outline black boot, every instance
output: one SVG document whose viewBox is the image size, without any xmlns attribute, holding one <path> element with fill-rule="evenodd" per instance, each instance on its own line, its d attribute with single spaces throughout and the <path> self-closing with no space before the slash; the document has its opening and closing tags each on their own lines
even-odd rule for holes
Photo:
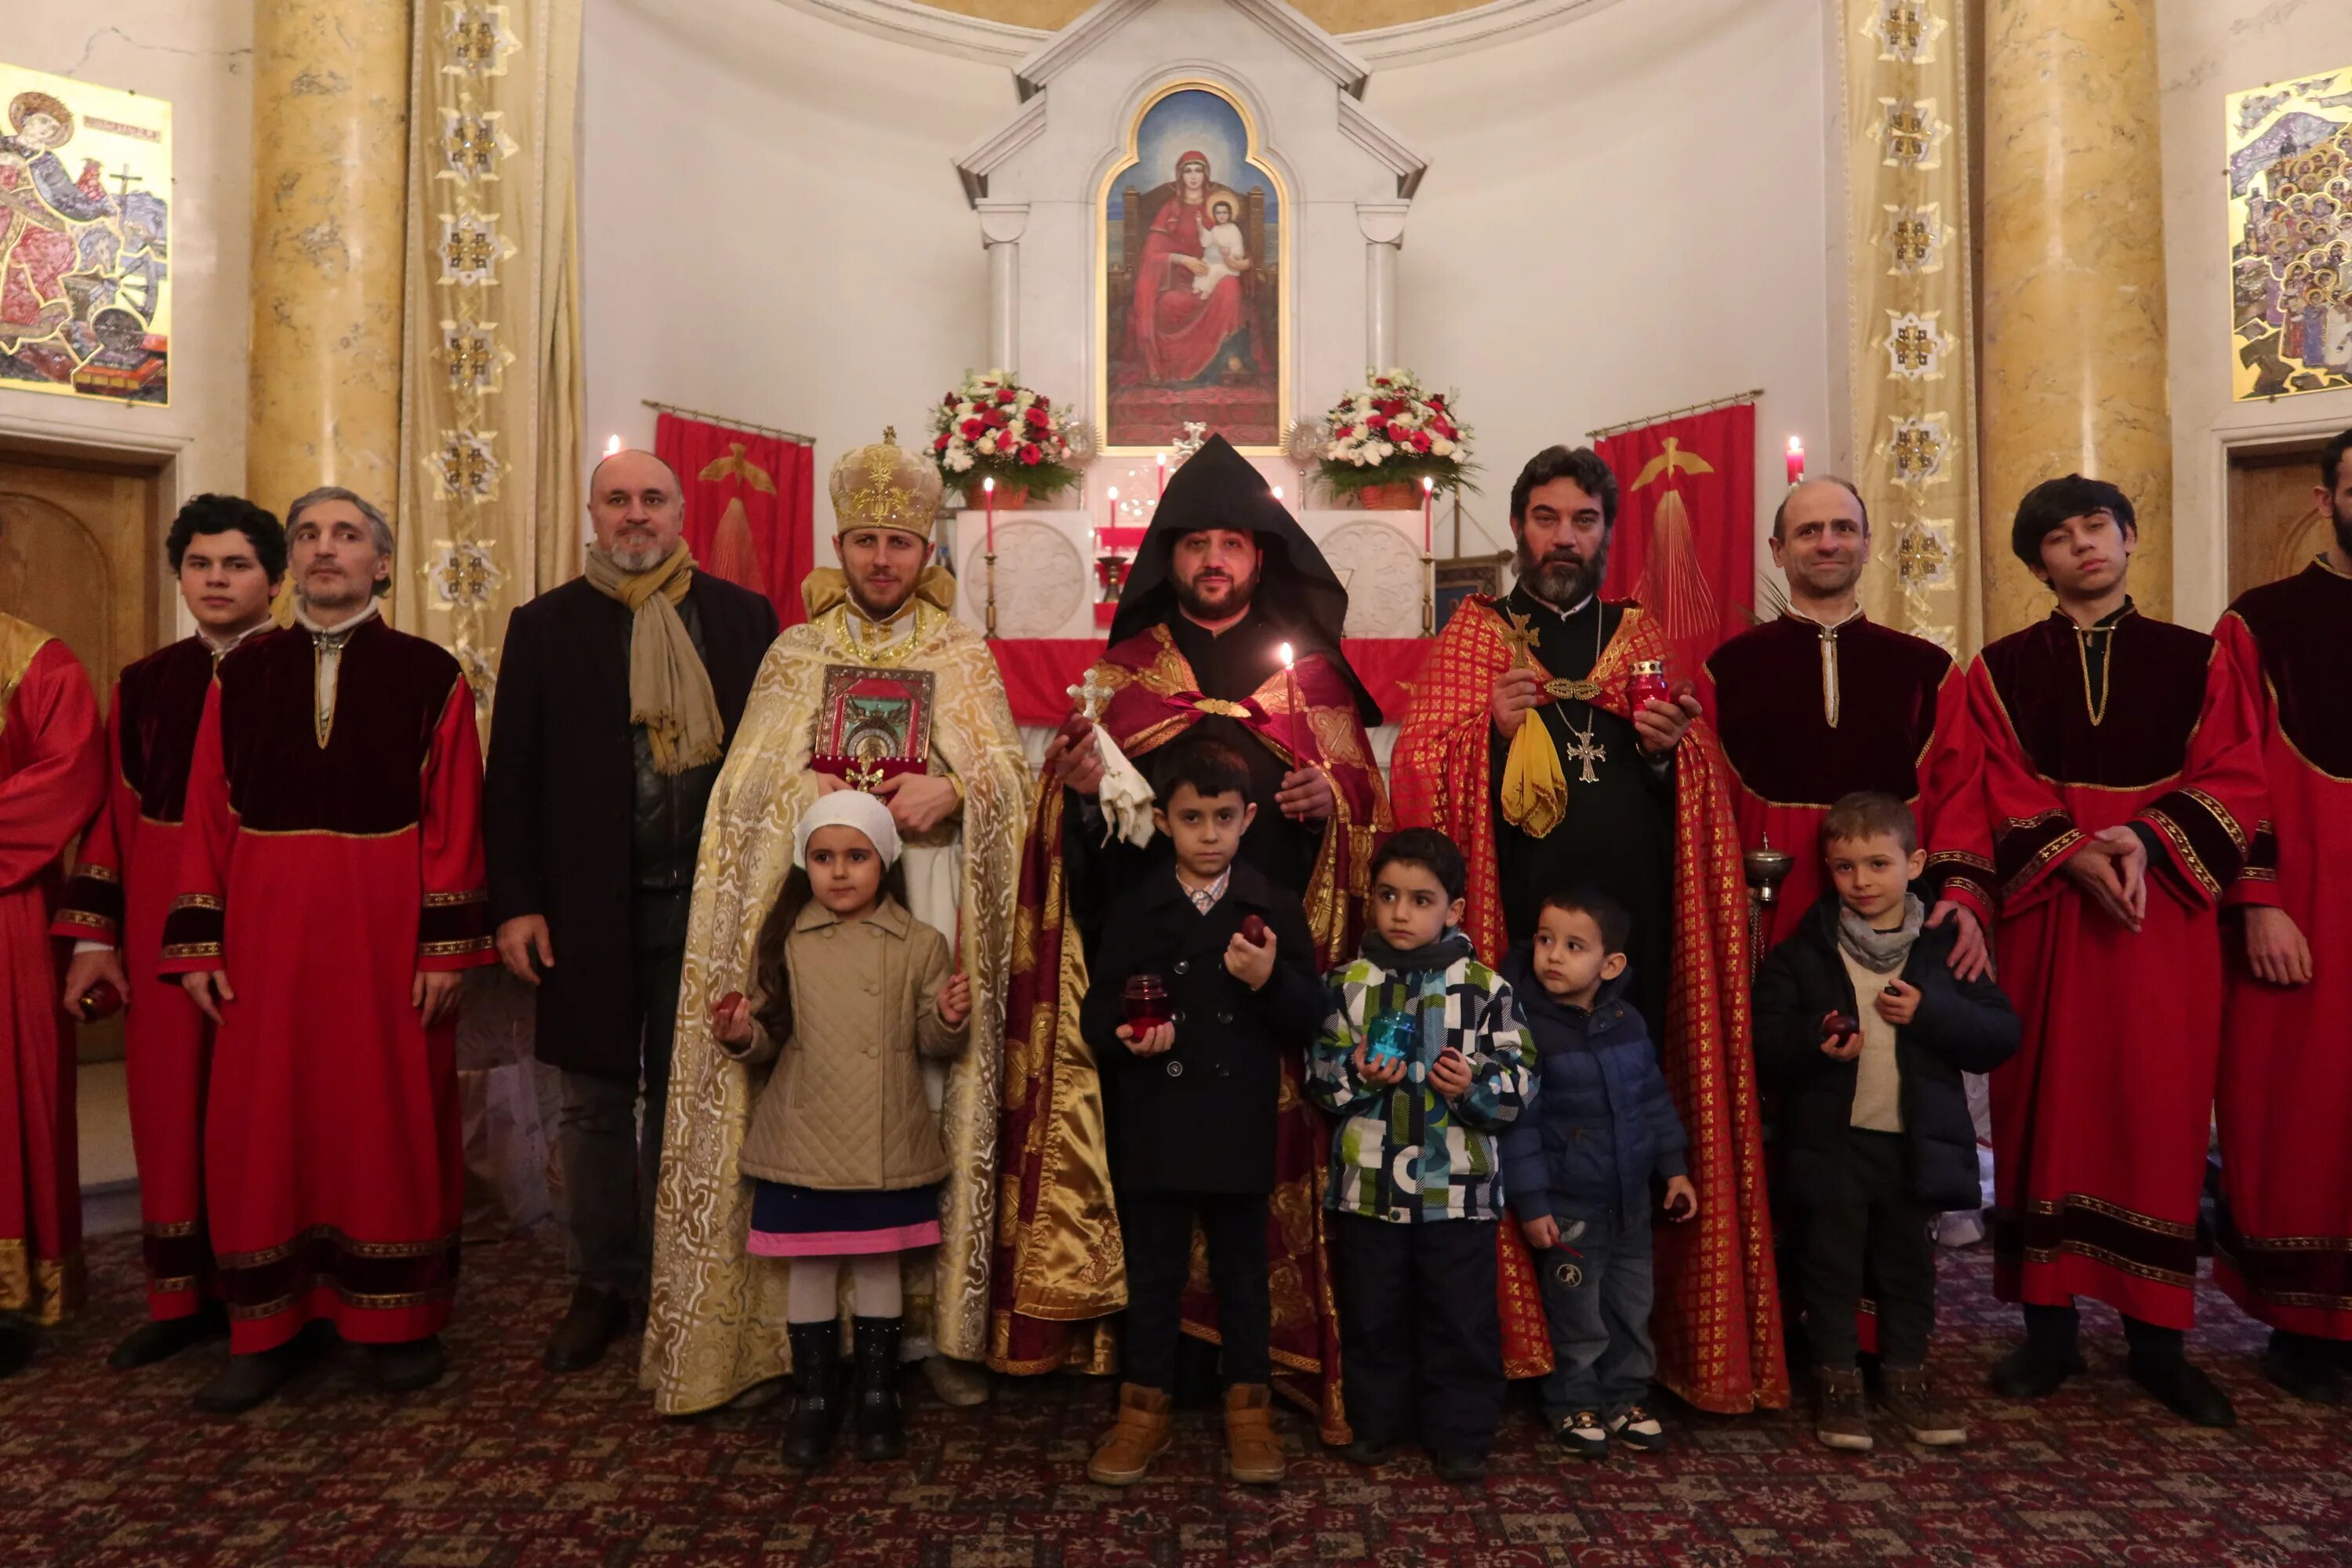
<svg viewBox="0 0 2352 1568">
<path fill-rule="evenodd" d="M 549 1339 L 542 1353 L 542 1364 L 550 1373 L 567 1373 L 590 1368 L 603 1357 L 610 1341 L 625 1331 L 629 1316 L 627 1305 L 618 1293 L 583 1282 L 577 1286 L 566 1314 Z"/>
<path fill-rule="evenodd" d="M 1987 1378 L 1990 1391 L 2010 1399 L 2039 1399 L 2055 1392 L 2069 1377 L 2086 1370 L 2078 1350 L 2079 1314 L 2072 1306 L 2053 1307 L 2028 1304 L 2021 1310 L 2027 1331 L 2027 1342 L 1998 1363 Z"/>
<path fill-rule="evenodd" d="M 2339 1346 L 2334 1342 L 2282 1330 L 2274 1331 L 2260 1360 L 2261 1370 L 2273 1384 L 2298 1399 L 2326 1405 L 2341 1405 L 2344 1400 L 2344 1375 L 2338 1362 Z"/>
<path fill-rule="evenodd" d="M 197 1408 L 213 1415 L 242 1414 L 271 1398 L 313 1357 L 314 1342 L 307 1331 L 282 1344 L 257 1353 L 232 1353 L 225 1369 L 193 1397 Z"/>
<path fill-rule="evenodd" d="M 32 1358 L 37 1346 L 37 1333 L 27 1322 L 0 1313 L 0 1378 L 10 1376 L 21 1370 Z"/>
<path fill-rule="evenodd" d="M 801 1468 L 821 1467 L 827 1459 L 840 1413 L 838 1327 L 834 1321 L 787 1325 L 793 1365 L 793 1406 L 787 1419 L 782 1455 L 783 1463 Z"/>
<path fill-rule="evenodd" d="M 108 1359 L 110 1367 L 117 1371 L 133 1370 L 166 1360 L 194 1345 L 221 1337 L 229 1331 L 226 1313 L 219 1302 L 206 1302 L 196 1313 L 171 1319 L 150 1321 L 119 1342 Z"/>
<path fill-rule="evenodd" d="M 859 1458 L 868 1461 L 885 1461 L 898 1458 L 906 1450 L 898 1388 L 901 1318 L 855 1318 L 856 1413 Z"/>
<path fill-rule="evenodd" d="M 2125 1316 L 2124 1323 L 2127 1343 L 2126 1370 L 2131 1378 L 2161 1404 L 2197 1426 L 2227 1428 L 2236 1425 L 2235 1410 L 2227 1396 L 2204 1372 L 2188 1361 L 2185 1354 L 2185 1336 L 2181 1331 L 2163 1328 Z"/>
<path fill-rule="evenodd" d="M 386 1393 L 414 1393 L 433 1386 L 446 1373 L 446 1354 L 439 1335 L 429 1335 L 412 1341 L 368 1345 L 369 1358 L 380 1388 Z"/>
</svg>

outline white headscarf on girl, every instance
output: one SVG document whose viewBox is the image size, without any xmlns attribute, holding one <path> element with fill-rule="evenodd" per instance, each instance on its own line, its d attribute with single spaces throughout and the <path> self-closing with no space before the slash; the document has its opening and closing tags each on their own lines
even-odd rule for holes
<svg viewBox="0 0 2352 1568">
<path fill-rule="evenodd" d="M 794 832 L 793 866 L 805 869 L 809 838 L 819 828 L 833 826 L 848 826 L 864 834 L 880 856 L 886 870 L 899 858 L 902 842 L 888 809 L 877 796 L 854 789 L 840 789 L 823 796 L 801 816 Z"/>
</svg>

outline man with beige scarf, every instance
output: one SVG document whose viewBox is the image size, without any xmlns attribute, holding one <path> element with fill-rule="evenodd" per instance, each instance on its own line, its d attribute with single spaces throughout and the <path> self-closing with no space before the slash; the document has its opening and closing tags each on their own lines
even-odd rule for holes
<svg viewBox="0 0 2352 1568">
<path fill-rule="evenodd" d="M 628 449 L 605 458 L 591 478 L 588 504 L 595 534 L 584 574 L 513 612 L 504 646 L 485 785 L 484 826 L 499 952 L 509 971 L 537 988 L 536 1054 L 564 1075 L 560 1149 L 569 1207 L 575 1297 L 543 1352 L 551 1372 L 591 1366 L 645 1300 L 652 1213 L 696 852 L 713 782 L 778 619 L 765 597 L 698 570 L 682 537 L 683 506 L 677 477 L 653 453 Z"/>
</svg>

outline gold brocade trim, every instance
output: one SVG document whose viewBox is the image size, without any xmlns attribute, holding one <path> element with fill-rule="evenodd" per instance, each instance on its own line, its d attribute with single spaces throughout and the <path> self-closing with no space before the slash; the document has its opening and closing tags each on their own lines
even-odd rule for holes
<svg viewBox="0 0 2352 1568">
<path fill-rule="evenodd" d="M 448 957 L 489 951 L 494 947 L 494 937 L 488 933 L 478 937 L 455 941 L 420 943 L 417 948 L 418 956 L 422 958 Z"/>
<path fill-rule="evenodd" d="M 1195 700 L 1192 705 L 1197 711 L 1240 721 L 1246 721 L 1250 716 L 1247 707 L 1241 703 L 1225 700 L 1203 697 Z"/>
<path fill-rule="evenodd" d="M 219 957 L 223 949 L 219 942 L 194 942 L 195 943 L 166 944 L 161 949 L 161 956 L 168 960 L 196 958 Z"/>
<path fill-rule="evenodd" d="M 241 836 L 280 838 L 320 837 L 366 841 L 391 839 L 419 832 L 419 826 L 415 824 L 381 832 L 363 833 L 320 828 L 305 829 L 260 829 L 247 826 L 240 819 L 237 829 Z"/>
<path fill-rule="evenodd" d="M 440 908 L 462 906 L 488 902 L 488 888 L 454 892 L 429 892 L 424 895 L 422 902 L 424 908 Z"/>
<path fill-rule="evenodd" d="M 2021 1256 L 2026 1262 L 2044 1266 L 2054 1265 L 2065 1255 L 2078 1256 L 2137 1278 L 2162 1284 L 2186 1287 L 2194 1286 L 2194 1276 L 2159 1268 L 2126 1258 L 2107 1248 L 2088 1243 L 2070 1239 L 2054 1247 L 2021 1248 Z"/>
<path fill-rule="evenodd" d="M 109 884 L 120 884 L 121 877 L 114 868 L 100 864 L 85 862 L 76 868 L 73 873 L 74 877 Z"/>
<path fill-rule="evenodd" d="M 2052 861 L 2068 853 L 2086 838 L 2079 828 L 2070 826 L 2065 832 L 2041 849 L 2028 865 L 2021 868 L 2002 889 L 2001 896 L 2004 900 L 2013 897 L 2038 878 Z M 2064 816 L 2064 812 L 2052 812 L 2035 821 L 2045 821 L 2053 816 Z"/>
<path fill-rule="evenodd" d="M 1942 866 L 1962 866 L 1991 874 L 1996 870 L 1995 863 L 1989 858 L 1964 850 L 1940 850 L 1930 853 L 1927 865 L 1931 868 Z"/>
<path fill-rule="evenodd" d="M 0 1238 L 0 1311 L 19 1314 L 46 1328 L 61 1322 L 83 1301 L 85 1283 L 83 1258 L 78 1249 L 60 1258 L 32 1258 L 25 1240 Z"/>
<path fill-rule="evenodd" d="M 398 1242 L 365 1242 L 355 1240 L 334 1226 L 315 1226 L 273 1247 L 247 1252 L 217 1254 L 216 1262 L 222 1269 L 244 1269 L 264 1267 L 285 1259 L 317 1241 L 329 1241 L 338 1252 L 359 1258 L 396 1258 L 428 1257 L 451 1250 L 459 1244 L 456 1234 L 431 1240 Z"/>
<path fill-rule="evenodd" d="M 2221 886 L 2193 847 L 2188 836 L 2168 813 L 2151 807 L 2143 814 L 2146 820 L 2163 835 L 2186 869 L 2210 898 L 2219 899 L 2222 892 Z"/>
<path fill-rule="evenodd" d="M 2182 1239 L 2194 1239 L 2198 1231 L 2194 1224 L 2167 1220 L 2123 1206 L 2111 1201 L 2083 1194 L 2069 1194 L 2063 1199 L 2033 1199 L 2028 1205 L 2029 1212 L 2047 1216 L 2055 1215 L 2067 1209 L 2079 1209 L 2126 1223 L 2136 1227 Z"/>
<path fill-rule="evenodd" d="M 197 1222 L 193 1220 L 175 1222 L 149 1223 L 142 1226 L 142 1235 L 160 1239 L 174 1239 L 194 1236 L 197 1231 Z"/>
<path fill-rule="evenodd" d="M 2212 816 L 2242 856 L 2250 849 L 2250 839 L 2230 811 L 2210 794 L 2193 786 L 2182 785 L 2177 792 L 2192 800 Z M 2258 826 L 2266 829 L 2272 825 L 2263 821 Z"/>
<path fill-rule="evenodd" d="M 2112 636 L 2115 626 L 2111 624 L 2090 627 L 2075 626 L 2077 647 L 2089 720 L 2094 728 L 2102 725 L 2111 692 L 2114 651 Z M 2088 654 L 2089 639 L 2097 635 L 2108 635 L 2109 641 L 2101 662 L 2097 689 L 2093 689 Z"/>
<path fill-rule="evenodd" d="M 116 923 L 113 920 L 78 910 L 61 909 L 55 917 L 58 922 L 97 931 L 111 932 L 116 930 Z"/>
<path fill-rule="evenodd" d="M 221 910 L 224 907 L 224 900 L 212 894 L 188 893 L 176 897 L 170 907 L 173 911 L 184 910 Z"/>
</svg>

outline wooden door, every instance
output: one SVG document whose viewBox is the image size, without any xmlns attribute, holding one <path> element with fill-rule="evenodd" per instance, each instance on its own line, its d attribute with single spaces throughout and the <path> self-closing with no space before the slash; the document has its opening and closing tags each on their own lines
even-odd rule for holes
<svg viewBox="0 0 2352 1568">
<path fill-rule="evenodd" d="M 131 466 L 92 459 L 40 457 L 0 451 L 0 610 L 31 622 L 64 640 L 87 669 L 102 703 L 119 668 L 161 645 L 164 579 L 155 473 Z"/>
<path fill-rule="evenodd" d="M 2228 503 L 2230 594 L 2232 599 L 2243 592 L 2299 572 L 2333 542 L 2331 519 L 2315 500 L 2321 439 L 2291 446 L 2231 454 Z"/>
</svg>

